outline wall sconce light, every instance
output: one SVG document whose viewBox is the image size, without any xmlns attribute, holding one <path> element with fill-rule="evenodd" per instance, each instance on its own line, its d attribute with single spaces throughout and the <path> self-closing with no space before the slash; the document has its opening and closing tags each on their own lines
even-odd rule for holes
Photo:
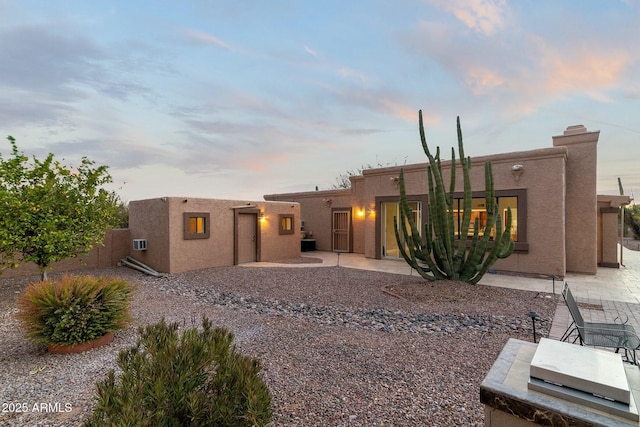
<svg viewBox="0 0 640 427">
<path fill-rule="evenodd" d="M 261 211 L 258 216 L 259 221 L 261 222 L 265 222 L 266 220 L 266 216 L 264 212 L 262 211 Z"/>
<path fill-rule="evenodd" d="M 395 188 L 398 188 L 399 182 L 400 177 L 390 177 L 390 181 L 391 181 Z"/>
<path fill-rule="evenodd" d="M 332 202 L 332 199 L 330 198 L 325 198 L 321 200 L 328 206 L 330 206 Z"/>
<path fill-rule="evenodd" d="M 357 215 L 359 218 L 363 218 L 365 215 L 365 210 L 363 209 L 358 209 L 357 211 Z"/>
<path fill-rule="evenodd" d="M 524 171 L 524 166 L 521 164 L 514 164 L 511 169 L 512 174 L 515 180 L 515 181 L 519 181 L 520 178 Z"/>
<path fill-rule="evenodd" d="M 370 216 L 375 216 L 376 211 L 375 207 L 370 207 L 369 209 L 368 207 L 368 212 Z"/>
</svg>

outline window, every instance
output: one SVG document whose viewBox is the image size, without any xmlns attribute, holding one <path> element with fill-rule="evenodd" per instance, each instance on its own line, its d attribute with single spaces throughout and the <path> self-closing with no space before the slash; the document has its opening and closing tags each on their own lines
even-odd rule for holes
<svg viewBox="0 0 640 427">
<path fill-rule="evenodd" d="M 510 208 L 512 217 L 511 226 L 511 237 L 514 242 L 526 242 L 526 234 L 519 224 L 524 224 L 524 212 L 526 208 L 526 190 L 501 190 L 496 192 L 496 200 L 498 207 L 498 211 L 502 216 L 502 221 L 503 227 L 506 222 L 508 209 Z M 469 229 L 466 238 L 471 238 L 473 235 L 473 225 L 475 220 L 478 219 L 479 227 L 479 235 L 482 236 L 488 219 L 488 215 L 485 204 L 485 199 L 483 193 L 474 193 L 472 200 L 472 209 Z M 461 194 L 454 199 L 454 220 L 455 234 L 457 239 L 462 239 L 461 231 L 463 212 L 463 199 Z M 495 231 L 495 226 L 490 235 L 491 240 Z"/>
<path fill-rule="evenodd" d="M 183 214 L 184 226 L 184 239 L 206 239 L 210 237 L 210 213 L 190 213 L 188 212 Z"/>
<path fill-rule="evenodd" d="M 294 214 L 279 214 L 279 234 L 294 234 Z"/>
</svg>

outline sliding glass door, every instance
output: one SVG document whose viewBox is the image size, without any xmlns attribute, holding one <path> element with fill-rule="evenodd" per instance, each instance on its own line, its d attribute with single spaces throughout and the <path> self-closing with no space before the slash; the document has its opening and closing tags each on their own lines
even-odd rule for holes
<svg viewBox="0 0 640 427">
<path fill-rule="evenodd" d="M 402 230 L 399 221 L 400 207 L 398 202 L 381 202 L 381 246 L 381 257 L 396 258 L 400 258 L 401 256 L 395 234 L 394 223 L 394 217 L 398 217 L 398 230 L 404 246 L 404 240 L 402 237 Z M 409 202 L 409 207 L 412 213 L 415 222 L 421 234 L 422 231 L 422 203 L 417 201 Z M 409 227 L 407 220 L 407 228 Z"/>
</svg>

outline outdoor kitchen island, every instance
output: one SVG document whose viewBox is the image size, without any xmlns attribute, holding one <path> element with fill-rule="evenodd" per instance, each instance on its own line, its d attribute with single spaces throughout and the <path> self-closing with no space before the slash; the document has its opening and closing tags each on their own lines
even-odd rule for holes
<svg viewBox="0 0 640 427">
<path fill-rule="evenodd" d="M 514 339 L 510 339 L 480 386 L 480 401 L 485 405 L 485 426 L 496 427 L 500 426 L 519 427 L 538 425 L 555 426 L 639 426 L 639 420 L 637 402 L 640 397 L 640 371 L 638 366 L 624 362 L 618 353 L 543 338 L 539 344 Z"/>
</svg>

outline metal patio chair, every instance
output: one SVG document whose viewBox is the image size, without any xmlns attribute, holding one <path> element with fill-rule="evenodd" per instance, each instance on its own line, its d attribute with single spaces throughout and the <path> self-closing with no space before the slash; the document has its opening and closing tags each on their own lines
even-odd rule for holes
<svg viewBox="0 0 640 427">
<path fill-rule="evenodd" d="M 625 353 L 625 359 L 637 365 L 636 351 L 640 346 L 640 339 L 637 335 L 633 326 L 626 323 L 617 323 L 585 322 L 580 312 L 577 304 L 569 288 L 568 283 L 565 282 L 562 294 L 573 321 L 562 336 L 561 341 L 568 341 L 574 335 L 573 344 L 577 341 L 582 345 L 600 347 L 614 348 L 617 354 L 621 348 Z"/>
</svg>

